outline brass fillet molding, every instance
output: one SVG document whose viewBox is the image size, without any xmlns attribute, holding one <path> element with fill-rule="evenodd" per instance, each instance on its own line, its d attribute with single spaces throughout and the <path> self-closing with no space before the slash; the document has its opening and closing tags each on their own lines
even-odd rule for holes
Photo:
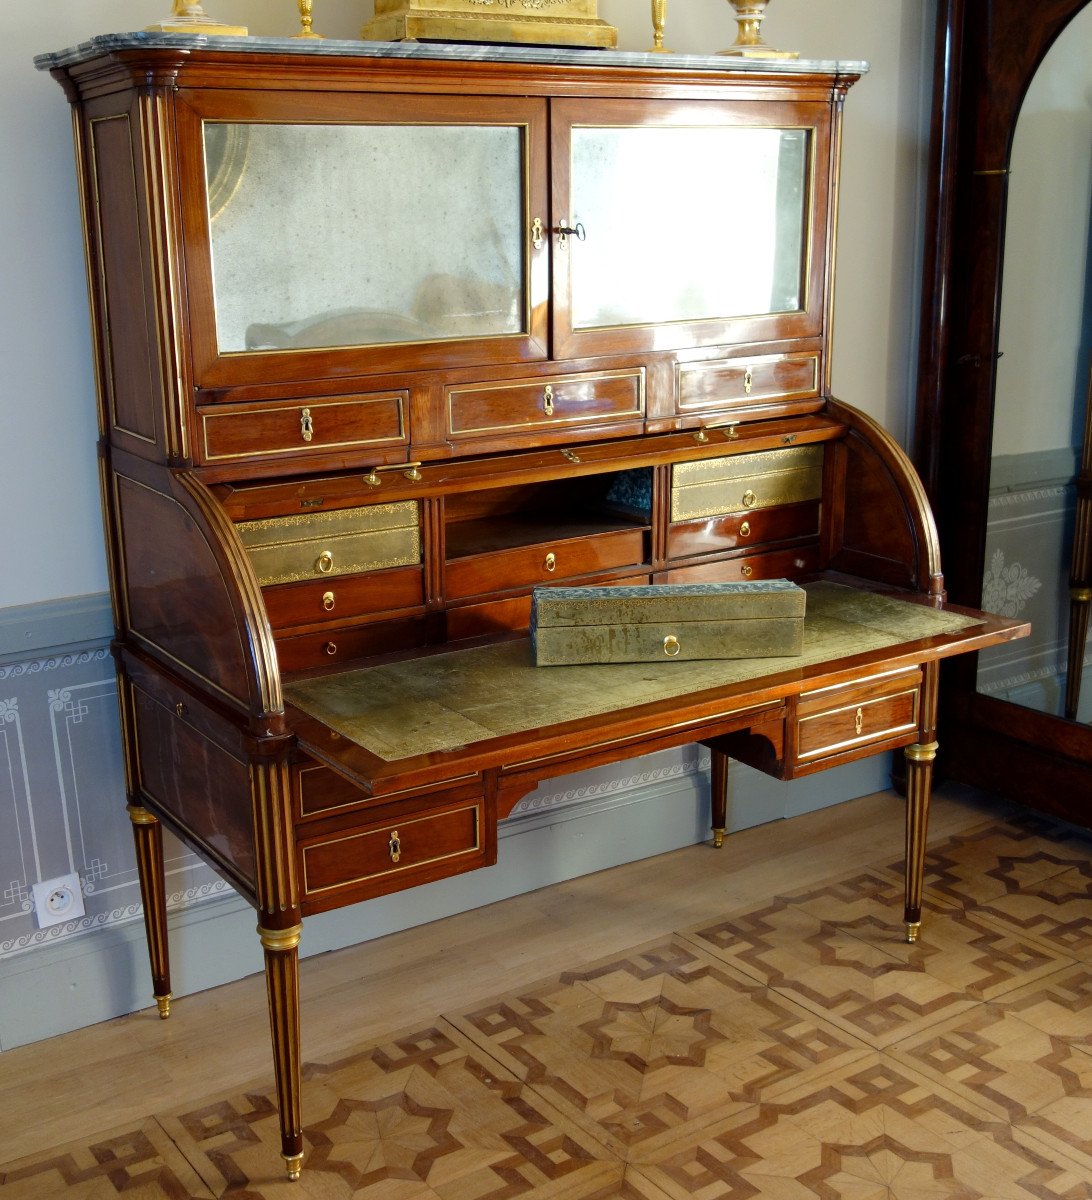
<svg viewBox="0 0 1092 1200">
<path fill-rule="evenodd" d="M 300 944 L 303 928 L 301 923 L 283 930 L 268 929 L 259 924 L 256 929 L 264 949 L 275 952 L 283 952 L 295 949 Z"/>
<path fill-rule="evenodd" d="M 906 747 L 904 752 L 907 759 L 917 763 L 930 763 L 935 759 L 939 744 L 936 740 L 928 743 L 911 745 Z"/>
<path fill-rule="evenodd" d="M 127 809 L 131 822 L 135 825 L 154 825 L 158 824 L 158 818 L 142 806 L 134 804 L 128 804 Z"/>
</svg>

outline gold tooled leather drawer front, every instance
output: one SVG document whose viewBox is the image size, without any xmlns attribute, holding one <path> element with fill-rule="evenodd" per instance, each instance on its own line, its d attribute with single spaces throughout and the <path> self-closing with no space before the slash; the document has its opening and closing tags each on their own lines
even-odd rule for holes
<svg viewBox="0 0 1092 1200">
<path fill-rule="evenodd" d="M 268 403 L 206 405 L 199 408 L 201 461 L 205 463 L 234 462 L 258 457 L 300 455 L 310 456 L 342 450 L 405 446 L 408 442 L 405 419 L 405 392 L 396 394 Z"/>
<path fill-rule="evenodd" d="M 454 438 L 562 430 L 573 425 L 643 419 L 645 410 L 644 370 L 637 370 L 545 377 L 534 380 L 511 380 L 449 388 L 447 392 L 449 435 Z"/>
<path fill-rule="evenodd" d="M 911 741 L 917 732 L 921 674 L 917 669 L 885 676 L 850 686 L 801 694 L 797 704 L 797 747 L 795 759 L 798 763 L 806 763 L 839 755 L 886 741 Z"/>
<path fill-rule="evenodd" d="M 819 357 L 817 352 L 752 358 L 737 358 L 677 364 L 678 411 L 682 414 L 745 407 L 775 402 L 815 398 L 819 389 Z"/>
<path fill-rule="evenodd" d="M 415 500 L 243 522 L 236 526 L 260 582 L 264 586 L 416 564 L 421 560 L 421 542 L 418 504 Z"/>
<path fill-rule="evenodd" d="M 746 511 L 818 499 L 822 496 L 823 446 L 804 446 L 780 450 L 702 460 L 676 464 L 672 470 L 671 521 L 691 520 L 729 512 Z"/>
</svg>

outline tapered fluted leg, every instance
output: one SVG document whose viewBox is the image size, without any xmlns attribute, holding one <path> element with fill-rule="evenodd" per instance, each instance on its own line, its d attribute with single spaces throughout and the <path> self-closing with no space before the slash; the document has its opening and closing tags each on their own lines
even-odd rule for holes
<svg viewBox="0 0 1092 1200">
<path fill-rule="evenodd" d="M 711 820 L 714 849 L 723 847 L 726 832 L 727 796 L 727 780 L 729 757 L 715 749 L 711 749 Z"/>
<path fill-rule="evenodd" d="M 300 1176 L 303 1158 L 298 951 L 302 925 L 283 930 L 270 930 L 258 925 L 258 933 L 264 949 L 267 990 L 282 1141 L 282 1154 L 285 1160 L 289 1179 L 296 1180 Z"/>
<path fill-rule="evenodd" d="M 1092 587 L 1073 586 L 1070 590 L 1071 594 L 1065 704 L 1065 717 L 1074 721 L 1077 716 L 1080 700 L 1085 650 L 1089 631 L 1089 620 L 1092 609 Z"/>
<path fill-rule="evenodd" d="M 933 765 L 938 747 L 937 741 L 913 744 L 905 749 L 907 765 L 905 870 L 905 918 L 907 942 L 917 942 L 921 926 L 925 850 L 932 785 Z"/>
<path fill-rule="evenodd" d="M 160 823 L 154 815 L 140 805 L 128 804 L 128 811 L 133 827 L 139 883 L 142 899 L 154 994 L 160 1017 L 166 1019 L 170 1014 L 171 991 L 170 983 L 162 831 Z"/>
</svg>

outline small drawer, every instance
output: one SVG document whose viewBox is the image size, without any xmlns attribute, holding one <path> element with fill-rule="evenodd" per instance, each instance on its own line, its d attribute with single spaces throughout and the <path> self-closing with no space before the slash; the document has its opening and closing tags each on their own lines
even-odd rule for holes
<svg viewBox="0 0 1092 1200">
<path fill-rule="evenodd" d="M 207 405 L 198 408 L 200 461 L 206 464 L 291 455 L 316 455 L 332 451 L 408 445 L 405 417 L 406 392 L 377 395 L 362 395 L 301 401 L 240 404 Z"/>
<path fill-rule="evenodd" d="M 677 364 L 677 411 L 681 414 L 746 407 L 777 402 L 817 398 L 819 391 L 819 357 L 816 352 L 747 358 L 736 358 Z"/>
<path fill-rule="evenodd" d="M 671 521 L 679 521 L 747 510 L 753 510 L 820 499 L 822 494 L 823 447 L 817 445 L 692 461 L 674 465 L 672 478 Z"/>
<path fill-rule="evenodd" d="M 909 743 L 917 734 L 921 675 L 917 669 L 878 677 L 874 680 L 802 694 L 797 701 L 797 739 L 796 762 L 803 763 L 826 759 L 885 742 Z"/>
<path fill-rule="evenodd" d="M 657 575 L 656 582 L 677 583 L 702 582 L 725 582 L 782 578 L 796 579 L 819 570 L 819 549 L 817 545 L 805 545 L 781 551 L 730 558 L 671 569 Z"/>
<path fill-rule="evenodd" d="M 643 368 L 638 370 L 544 377 L 534 380 L 511 380 L 449 388 L 447 392 L 448 432 L 455 439 L 527 432 L 539 433 L 553 429 L 566 430 L 569 437 L 573 425 L 605 424 L 617 421 L 643 419 L 645 410 L 645 380 Z"/>
<path fill-rule="evenodd" d="M 243 522 L 235 526 L 248 552 L 259 582 L 262 586 L 326 578 L 420 563 L 421 545 L 418 501 L 401 502 Z"/>
<path fill-rule="evenodd" d="M 644 530 L 634 529 L 602 533 L 500 550 L 448 560 L 445 570 L 445 596 L 449 600 L 546 584 L 555 580 L 641 564 L 646 559 Z"/>
<path fill-rule="evenodd" d="M 715 516 L 671 525 L 668 531 L 668 557 L 674 559 L 747 548 L 767 543 L 817 535 L 819 531 L 820 507 L 817 501 Z"/>
<path fill-rule="evenodd" d="M 312 760 L 304 760 L 292 770 L 296 817 L 311 826 L 315 821 L 340 818 L 352 811 L 364 808 L 375 810 L 394 803 L 402 804 L 428 796 L 434 804 L 437 799 L 435 790 L 429 786 L 377 797 L 340 775 L 330 768 Z M 475 802 L 481 797 L 482 788 L 479 775 L 470 775 L 461 783 L 456 781 L 441 794 L 445 803 L 468 799 Z"/>
<path fill-rule="evenodd" d="M 364 899 L 485 866 L 495 859 L 495 831 L 490 829 L 485 801 L 481 797 L 405 803 L 386 807 L 386 819 L 348 824 L 342 829 L 299 842 L 300 875 L 304 902 L 311 910 L 343 904 L 349 899 Z"/>
<path fill-rule="evenodd" d="M 409 617 L 378 621 L 354 626 L 338 626 L 313 632 L 283 635 L 279 632 L 275 635 L 279 668 L 283 672 L 292 672 L 332 666 L 395 651 L 412 649 L 439 641 L 440 614 L 422 614 Z"/>
<path fill-rule="evenodd" d="M 264 590 L 263 597 L 272 629 L 284 629 L 330 621 L 340 621 L 369 614 L 415 608 L 424 605 L 423 571 L 419 566 L 372 571 L 330 580 L 273 586 Z"/>
</svg>

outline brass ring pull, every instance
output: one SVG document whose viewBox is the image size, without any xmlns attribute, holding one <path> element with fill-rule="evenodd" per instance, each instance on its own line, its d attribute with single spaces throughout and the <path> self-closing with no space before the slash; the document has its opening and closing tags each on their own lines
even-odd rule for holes
<svg viewBox="0 0 1092 1200">
<path fill-rule="evenodd" d="M 673 635 L 667 635 L 663 641 L 663 649 L 666 656 L 671 657 L 677 656 L 681 650 L 681 646 L 679 640 Z"/>
<path fill-rule="evenodd" d="M 754 507 L 757 503 L 758 497 L 752 490 L 748 489 L 744 494 L 742 498 L 743 505 L 748 508 Z"/>
<path fill-rule="evenodd" d="M 303 408 L 301 411 L 300 426 L 302 440 L 305 442 L 311 442 L 313 435 L 313 421 L 310 408 Z"/>
<path fill-rule="evenodd" d="M 337 655 L 337 644 L 331 641 L 326 643 L 323 648 L 326 655 L 331 657 Z"/>
<path fill-rule="evenodd" d="M 547 572 L 554 572 L 556 568 L 557 562 L 556 555 L 552 552 L 548 552 L 545 558 L 544 567 Z"/>
<path fill-rule="evenodd" d="M 335 606 L 335 595 L 333 591 L 328 591 L 323 594 L 321 602 L 323 609 L 328 612 L 333 610 Z"/>
<path fill-rule="evenodd" d="M 388 851 L 392 863 L 398 863 L 401 856 L 401 844 L 398 831 L 395 830 L 391 832 L 388 844 Z"/>
<path fill-rule="evenodd" d="M 317 559 L 315 565 L 315 569 L 322 574 L 328 574 L 333 571 L 334 562 L 332 553 L 327 550 L 321 553 Z"/>
<path fill-rule="evenodd" d="M 744 565 L 741 570 L 741 574 L 746 578 L 750 578 L 753 573 L 753 567 L 749 565 Z"/>
<path fill-rule="evenodd" d="M 745 537 L 749 537 L 751 533 L 751 529 L 750 522 L 745 520 L 740 526 L 739 531 L 740 536 Z"/>
<path fill-rule="evenodd" d="M 543 410 L 547 416 L 552 416 L 555 410 L 553 386 L 548 384 L 544 389 Z"/>
</svg>

